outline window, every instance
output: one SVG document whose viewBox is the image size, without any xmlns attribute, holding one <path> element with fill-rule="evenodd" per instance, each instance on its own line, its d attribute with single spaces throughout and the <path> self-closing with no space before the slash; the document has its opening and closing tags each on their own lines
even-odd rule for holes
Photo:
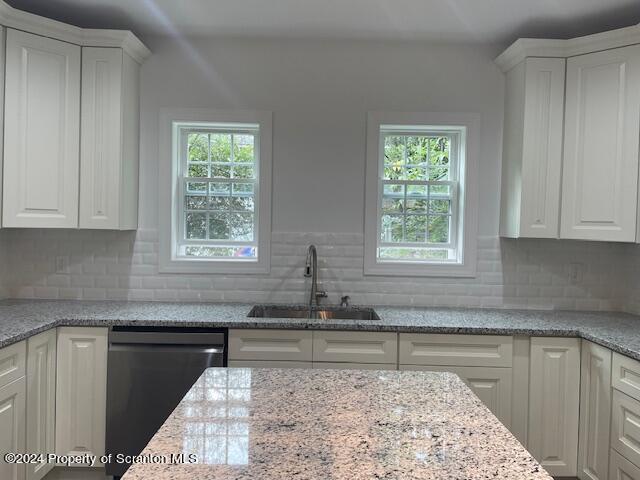
<svg viewBox="0 0 640 480">
<path fill-rule="evenodd" d="M 182 119 L 184 115 L 168 120 L 171 136 L 171 170 L 169 175 L 165 175 L 161 187 L 172 192 L 172 199 L 168 207 L 171 212 L 170 224 L 161 233 L 166 242 L 161 242 L 161 271 L 244 273 L 268 271 L 270 224 L 270 138 L 265 138 L 265 133 L 270 137 L 270 115 L 241 113 L 237 114 L 214 112 L 195 119 Z M 252 119 L 256 122 L 233 121 L 230 119 Z"/>
<path fill-rule="evenodd" d="M 369 115 L 367 163 L 367 205 L 365 247 L 365 273 L 378 274 L 470 276 L 474 274 L 475 267 L 475 227 L 471 214 L 474 207 L 469 202 L 469 135 L 472 122 L 462 117 L 440 114 L 391 114 L 375 113 Z M 465 241 L 465 233 L 471 222 L 472 228 L 468 236 L 473 240 Z M 453 120 L 464 121 L 457 124 Z"/>
</svg>

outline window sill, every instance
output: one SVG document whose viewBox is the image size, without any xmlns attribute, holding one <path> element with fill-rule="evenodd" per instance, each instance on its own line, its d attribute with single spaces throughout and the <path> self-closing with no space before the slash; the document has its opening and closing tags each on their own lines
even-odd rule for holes
<svg viewBox="0 0 640 480">
<path fill-rule="evenodd" d="M 426 264 L 391 262 L 386 263 L 376 263 L 372 265 L 364 265 L 364 275 L 377 276 L 385 276 L 424 277 L 465 277 L 472 278 L 476 276 L 476 270 L 475 265 L 459 264 Z"/>
</svg>

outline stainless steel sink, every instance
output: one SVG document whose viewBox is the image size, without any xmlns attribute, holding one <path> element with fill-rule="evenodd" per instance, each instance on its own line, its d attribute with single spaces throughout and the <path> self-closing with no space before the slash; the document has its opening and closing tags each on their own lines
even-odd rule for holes
<svg viewBox="0 0 640 480">
<path fill-rule="evenodd" d="M 276 318 L 302 318 L 325 319 L 362 320 L 381 320 L 373 308 L 347 307 L 326 307 L 314 308 L 309 316 L 309 306 L 255 305 L 249 313 L 247 317 Z"/>
</svg>

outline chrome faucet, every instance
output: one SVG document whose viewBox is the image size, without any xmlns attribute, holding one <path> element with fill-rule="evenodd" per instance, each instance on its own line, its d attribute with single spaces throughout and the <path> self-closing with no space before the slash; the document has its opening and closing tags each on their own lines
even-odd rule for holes
<svg viewBox="0 0 640 480">
<path fill-rule="evenodd" d="M 309 313 L 310 317 L 313 309 L 318 307 L 320 298 L 326 298 L 327 294 L 326 291 L 318 290 L 317 279 L 317 251 L 315 245 L 311 244 L 308 248 L 304 276 L 312 278 L 310 295 L 309 300 Z"/>
</svg>

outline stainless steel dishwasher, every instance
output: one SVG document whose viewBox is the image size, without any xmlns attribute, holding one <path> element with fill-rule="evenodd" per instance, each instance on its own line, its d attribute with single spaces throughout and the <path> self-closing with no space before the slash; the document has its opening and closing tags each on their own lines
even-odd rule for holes
<svg viewBox="0 0 640 480">
<path fill-rule="evenodd" d="M 123 327 L 115 326 L 110 328 L 109 337 L 107 388 L 106 454 L 138 455 L 206 368 L 226 366 L 227 331 L 222 329 L 168 327 Z M 124 474 L 130 465 L 114 463 L 106 464 L 106 473 L 117 478 Z"/>
</svg>

